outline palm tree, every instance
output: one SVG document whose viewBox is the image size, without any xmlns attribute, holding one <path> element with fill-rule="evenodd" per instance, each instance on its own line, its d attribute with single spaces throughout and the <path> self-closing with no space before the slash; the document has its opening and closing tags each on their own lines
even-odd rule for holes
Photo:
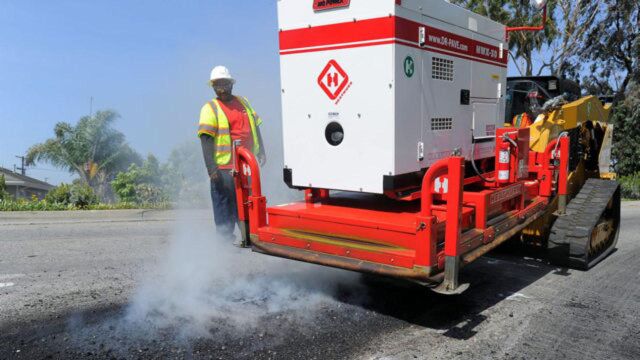
<svg viewBox="0 0 640 360">
<path fill-rule="evenodd" d="M 60 122 L 55 125 L 54 130 L 55 137 L 33 146 L 28 150 L 26 161 L 29 165 L 42 161 L 80 176 L 81 181 L 91 186 L 99 197 L 104 200 L 111 198 L 110 183 L 118 172 L 126 170 L 131 163 L 141 163 L 141 158 L 126 142 L 124 134 L 116 130 L 112 126 L 118 116 L 114 111 L 99 111 L 93 116 L 82 117 L 75 126 L 65 122 Z"/>
</svg>

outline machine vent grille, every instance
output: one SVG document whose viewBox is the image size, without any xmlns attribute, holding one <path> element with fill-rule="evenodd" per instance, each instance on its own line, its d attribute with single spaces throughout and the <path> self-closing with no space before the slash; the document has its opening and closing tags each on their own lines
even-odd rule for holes
<svg viewBox="0 0 640 360">
<path fill-rule="evenodd" d="M 450 81 L 454 81 L 454 65 L 452 60 L 445 59 L 436 57 L 432 57 L 432 78 L 441 80 Z"/>
<path fill-rule="evenodd" d="M 431 131 L 436 131 L 451 130 L 452 128 L 452 118 L 432 118 L 431 121 Z"/>
</svg>

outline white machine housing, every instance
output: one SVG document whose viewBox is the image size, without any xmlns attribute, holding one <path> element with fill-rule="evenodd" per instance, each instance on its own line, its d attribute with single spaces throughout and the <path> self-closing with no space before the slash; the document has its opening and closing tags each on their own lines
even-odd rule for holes
<svg viewBox="0 0 640 360">
<path fill-rule="evenodd" d="M 278 0 L 281 72 L 285 181 L 292 187 L 342 190 L 384 194 L 403 183 L 397 179 L 423 171 L 436 161 L 458 151 L 469 160 L 474 147 L 476 160 L 494 156 L 494 141 L 490 141 L 504 121 L 504 99 L 507 71 L 506 26 L 442 0 Z M 330 138 L 326 127 L 337 122 L 343 130 L 343 137 Z M 328 140 L 340 142 L 336 147 Z"/>
</svg>

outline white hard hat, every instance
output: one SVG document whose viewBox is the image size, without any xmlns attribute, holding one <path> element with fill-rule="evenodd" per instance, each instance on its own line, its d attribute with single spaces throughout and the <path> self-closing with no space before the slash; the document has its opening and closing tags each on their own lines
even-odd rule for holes
<svg viewBox="0 0 640 360">
<path fill-rule="evenodd" d="M 217 66 L 212 69 L 210 77 L 210 82 L 212 82 L 218 80 L 225 79 L 229 80 L 233 83 L 235 83 L 235 79 L 231 76 L 229 69 L 223 66 Z"/>
</svg>

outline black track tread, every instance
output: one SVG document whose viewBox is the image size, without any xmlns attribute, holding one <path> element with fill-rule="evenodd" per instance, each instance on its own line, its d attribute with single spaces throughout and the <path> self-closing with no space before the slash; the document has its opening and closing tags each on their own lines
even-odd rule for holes
<svg viewBox="0 0 640 360">
<path fill-rule="evenodd" d="M 558 217 L 551 229 L 548 243 L 549 257 L 554 264 L 586 270 L 592 267 L 615 248 L 618 229 L 616 229 L 616 237 L 609 247 L 598 256 L 593 259 L 588 259 L 588 248 L 590 244 L 590 237 L 593 229 L 598 223 L 610 200 L 615 197 L 615 206 L 619 206 L 619 184 L 615 181 L 599 179 L 588 179 L 575 198 L 568 204 L 565 215 Z M 615 225 L 619 228 L 619 210 L 616 210 L 618 218 Z"/>
</svg>

